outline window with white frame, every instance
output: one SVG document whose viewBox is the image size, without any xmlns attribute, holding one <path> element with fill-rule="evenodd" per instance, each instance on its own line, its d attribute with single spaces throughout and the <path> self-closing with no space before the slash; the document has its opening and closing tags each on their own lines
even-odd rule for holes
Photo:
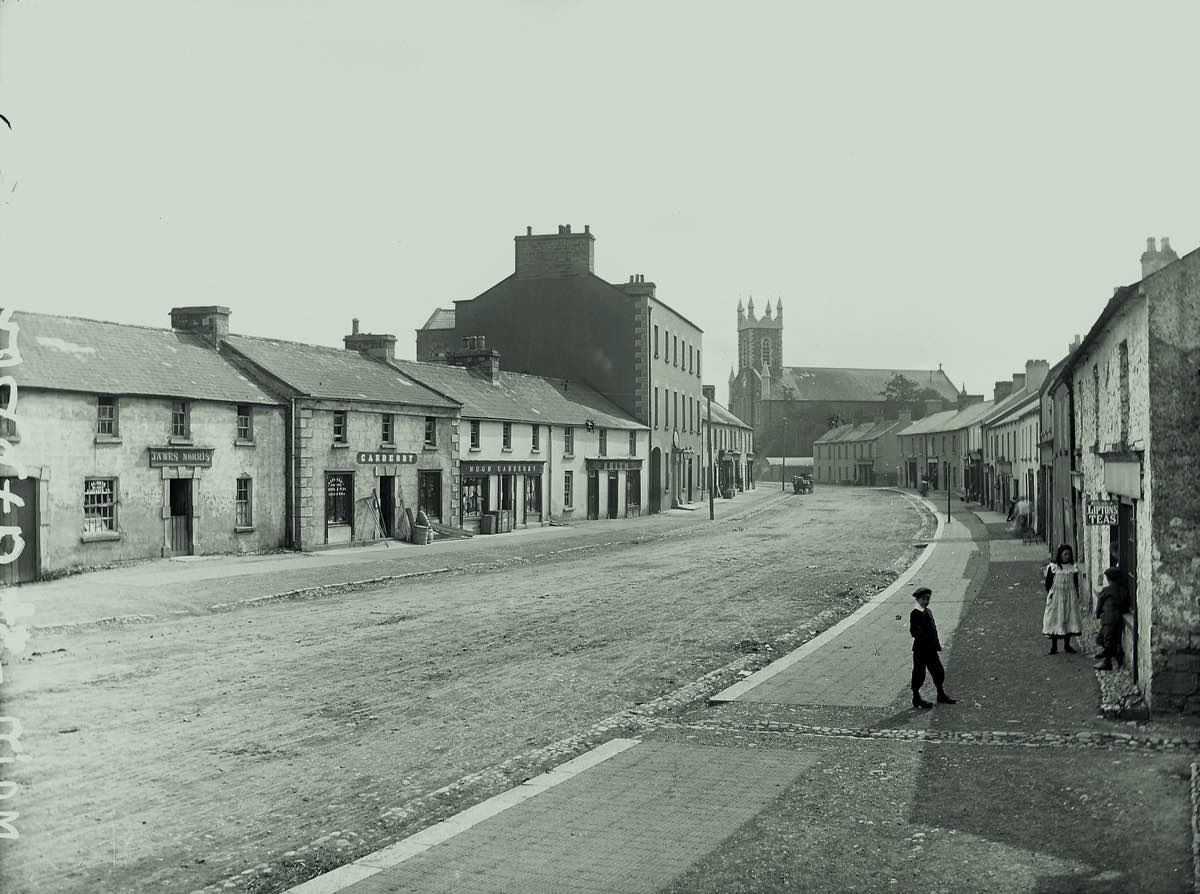
<svg viewBox="0 0 1200 894">
<path fill-rule="evenodd" d="M 512 444 L 512 425 L 508 422 L 504 422 L 502 428 L 502 448 L 506 450 L 511 450 Z"/>
<path fill-rule="evenodd" d="M 246 404 L 238 404 L 236 408 L 236 438 L 240 441 L 253 441 L 253 418 L 251 406 Z"/>
<path fill-rule="evenodd" d="M 116 498 L 117 478 L 85 478 L 83 500 L 84 515 L 83 520 L 83 534 L 115 533 L 117 529 Z"/>
<path fill-rule="evenodd" d="M 476 450 L 480 449 L 480 420 L 470 420 L 470 448 Z"/>
<path fill-rule="evenodd" d="M 540 451 L 540 426 L 536 424 L 533 424 L 531 434 L 531 450 L 535 452 Z"/>
<path fill-rule="evenodd" d="M 429 447 L 435 447 L 437 443 L 436 422 L 436 418 L 431 416 L 425 417 L 424 446 Z"/>
<path fill-rule="evenodd" d="M 239 527 L 250 527 L 253 523 L 252 498 L 252 478 L 244 475 L 236 479 L 235 488 L 235 524 Z"/>
<path fill-rule="evenodd" d="M 190 408 L 188 402 L 184 400 L 176 400 L 172 402 L 171 425 L 171 436 L 177 438 L 190 438 Z"/>
<path fill-rule="evenodd" d="M 118 406 L 117 397 L 108 395 L 98 395 L 97 403 L 96 434 L 111 437 L 117 437 L 119 433 Z"/>
<path fill-rule="evenodd" d="M 564 478 L 563 503 L 563 509 L 571 509 L 573 506 L 573 471 L 564 471 Z"/>
<path fill-rule="evenodd" d="M 394 443 L 395 432 L 394 427 L 394 414 L 385 413 L 381 415 L 381 444 L 389 445 Z"/>
<path fill-rule="evenodd" d="M 637 456 L 637 435 L 636 431 L 629 431 L 629 456 Z"/>
<path fill-rule="evenodd" d="M 347 443 L 348 439 L 347 424 L 347 411 L 341 410 L 333 410 L 332 425 L 333 430 L 332 435 L 333 442 L 337 444 Z"/>
<path fill-rule="evenodd" d="M 602 427 L 599 431 L 599 456 L 607 456 L 607 430 Z"/>
<path fill-rule="evenodd" d="M 574 428 L 569 426 L 563 428 L 563 435 L 564 455 L 571 456 L 574 454 Z"/>
</svg>

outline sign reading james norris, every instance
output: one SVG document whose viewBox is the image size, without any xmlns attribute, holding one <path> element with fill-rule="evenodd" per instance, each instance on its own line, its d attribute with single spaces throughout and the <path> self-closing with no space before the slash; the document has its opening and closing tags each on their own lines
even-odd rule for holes
<svg viewBox="0 0 1200 894">
<path fill-rule="evenodd" d="M 375 451 L 371 452 L 361 451 L 357 453 L 357 463 L 362 464 L 415 464 L 417 460 L 417 453 L 412 453 L 389 451 Z"/>
<path fill-rule="evenodd" d="M 189 466 L 210 468 L 212 464 L 212 458 L 215 448 L 209 448 L 149 447 L 149 466 L 153 468 L 173 466 Z"/>
<path fill-rule="evenodd" d="M 1090 526 L 1113 526 L 1119 523 L 1118 501 L 1087 500 L 1085 504 L 1085 525 Z"/>
</svg>

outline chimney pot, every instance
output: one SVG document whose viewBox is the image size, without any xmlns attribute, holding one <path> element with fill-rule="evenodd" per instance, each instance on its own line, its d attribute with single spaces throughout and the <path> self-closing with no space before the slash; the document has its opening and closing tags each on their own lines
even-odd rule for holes
<svg viewBox="0 0 1200 894">
<path fill-rule="evenodd" d="M 585 225 L 585 226 L 584 230 L 585 234 L 590 234 L 590 225 Z"/>
<path fill-rule="evenodd" d="M 1172 250 L 1169 241 L 1169 237 L 1163 236 L 1160 240 L 1160 249 L 1162 253 L 1166 253 Z"/>
<path fill-rule="evenodd" d="M 1146 242 L 1146 251 L 1153 254 L 1156 250 L 1154 237 L 1147 237 Z"/>
<path fill-rule="evenodd" d="M 526 235 L 531 237 L 532 233 L 532 226 L 527 226 L 527 231 Z"/>
<path fill-rule="evenodd" d="M 359 334 L 359 318 L 352 318 L 352 334 Z"/>
</svg>

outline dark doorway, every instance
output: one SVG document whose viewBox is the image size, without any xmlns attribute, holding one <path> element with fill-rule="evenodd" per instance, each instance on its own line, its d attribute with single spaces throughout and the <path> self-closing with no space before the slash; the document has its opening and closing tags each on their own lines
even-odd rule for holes
<svg viewBox="0 0 1200 894">
<path fill-rule="evenodd" d="M 526 475 L 524 479 L 525 494 L 524 505 L 524 519 L 526 524 L 533 523 L 540 523 L 542 518 L 542 475 Z"/>
<path fill-rule="evenodd" d="M 620 517 L 618 497 L 618 473 L 614 471 L 610 471 L 608 475 L 607 496 L 607 517 L 611 519 Z"/>
<path fill-rule="evenodd" d="M 395 514 L 395 476 L 379 476 L 378 480 L 379 488 L 379 520 L 383 538 L 393 538 Z"/>
<path fill-rule="evenodd" d="M 442 522 L 441 508 L 442 501 L 441 488 L 441 471 L 436 471 L 419 471 L 418 509 L 423 511 L 431 521 Z"/>
<path fill-rule="evenodd" d="M 37 580 L 38 573 L 38 545 L 37 480 L 33 478 L 21 479 L 11 477 L 0 479 L 0 488 L 7 482 L 10 492 L 25 501 L 21 508 L 10 502 L 7 525 L 19 528 L 24 541 L 22 552 L 16 560 L 0 567 L 0 584 L 10 585 Z M 0 544 L 0 553 L 11 555 L 16 550 L 16 541 L 12 538 L 5 538 Z"/>
<path fill-rule="evenodd" d="M 1130 597 L 1131 612 L 1126 615 L 1126 625 L 1123 638 L 1126 654 L 1132 656 L 1130 664 L 1135 683 L 1138 682 L 1137 563 L 1136 505 L 1122 501 L 1118 507 L 1118 520 L 1117 533 L 1118 545 L 1117 566 L 1122 570 L 1125 583 Z"/>
<path fill-rule="evenodd" d="M 649 512 L 656 513 L 661 512 L 661 482 L 662 478 L 661 467 L 661 450 L 656 447 L 651 451 L 649 470 Z"/>
<path fill-rule="evenodd" d="M 693 501 L 693 464 L 690 459 L 687 462 L 687 487 L 688 501 L 689 503 Z"/>
<path fill-rule="evenodd" d="M 916 487 L 918 483 L 917 478 L 917 465 L 915 461 L 911 460 L 906 464 L 906 475 L 907 479 L 906 484 L 909 487 Z"/>
<path fill-rule="evenodd" d="M 193 530 L 192 521 L 193 479 L 169 479 L 170 528 L 170 543 L 172 555 L 193 555 Z"/>
<path fill-rule="evenodd" d="M 587 509 L 587 516 L 588 520 L 594 520 L 598 519 L 599 502 L 599 477 L 597 471 L 588 471 L 588 478 Z"/>
</svg>

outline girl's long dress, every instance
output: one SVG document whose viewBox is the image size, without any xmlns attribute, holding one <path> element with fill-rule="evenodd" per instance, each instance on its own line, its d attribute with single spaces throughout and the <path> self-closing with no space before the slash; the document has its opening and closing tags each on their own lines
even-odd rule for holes
<svg viewBox="0 0 1200 894">
<path fill-rule="evenodd" d="M 1043 620 L 1043 634 L 1056 636 L 1077 635 L 1081 633 L 1081 622 L 1078 603 L 1077 588 L 1078 567 L 1072 565 L 1059 567 L 1051 563 L 1045 571 L 1055 571 L 1051 590 L 1047 592 Z"/>
</svg>

